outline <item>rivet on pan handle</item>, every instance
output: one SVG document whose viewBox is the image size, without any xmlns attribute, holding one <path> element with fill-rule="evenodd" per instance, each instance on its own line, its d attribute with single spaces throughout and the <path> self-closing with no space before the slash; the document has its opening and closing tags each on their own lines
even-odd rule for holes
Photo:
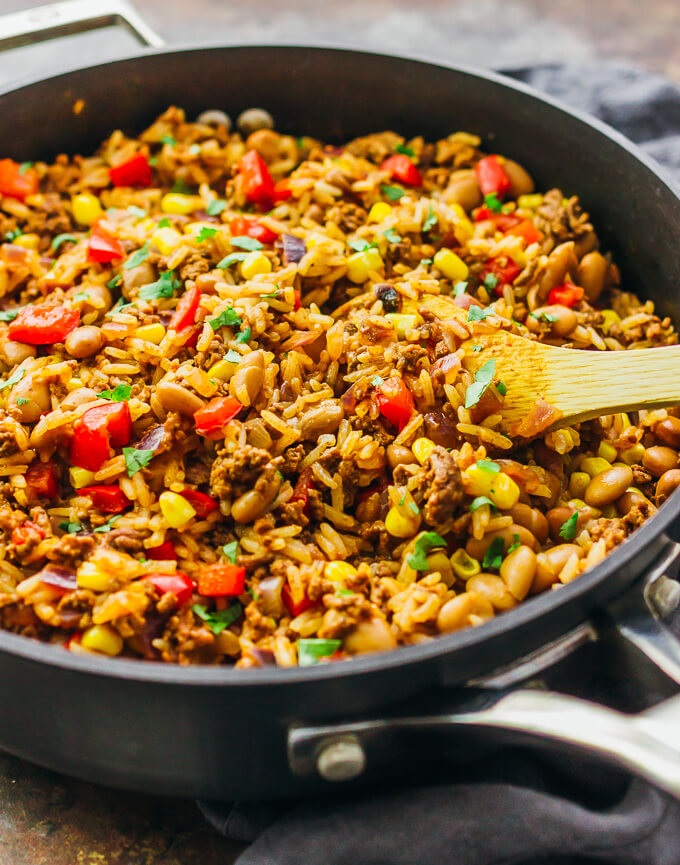
<svg viewBox="0 0 680 865">
<path fill-rule="evenodd" d="M 44 41 L 62 36 L 75 34 L 118 24 L 125 26 L 145 45 L 152 47 L 161 47 L 166 43 L 142 19 L 132 5 L 125 0 L 67 0 L 61 2 L 0 16 L 0 51 Z"/>
<path fill-rule="evenodd" d="M 417 739 L 428 743 L 432 754 L 432 742 L 443 736 L 446 743 L 470 749 L 470 741 L 508 741 L 576 748 L 620 766 L 680 799 L 680 693 L 637 715 L 626 715 L 586 700 L 525 686 L 497 691 L 463 688 L 453 694 L 453 708 L 429 715 L 402 715 L 319 726 L 297 725 L 290 728 L 288 738 L 288 764 L 295 775 L 336 782 L 359 778 L 367 770 L 388 764 Z M 669 576 L 677 564 L 680 547 L 674 543 L 647 576 L 633 586 L 611 612 L 618 631 L 675 681 L 680 681 L 680 644 L 664 627 L 660 620 L 679 604 L 680 592 Z"/>
</svg>

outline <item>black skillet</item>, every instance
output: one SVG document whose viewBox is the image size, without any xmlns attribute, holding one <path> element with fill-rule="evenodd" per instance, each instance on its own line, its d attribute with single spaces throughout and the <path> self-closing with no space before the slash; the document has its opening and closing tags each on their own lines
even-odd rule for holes
<svg viewBox="0 0 680 865">
<path fill-rule="evenodd" d="M 291 796 L 380 775 L 386 763 L 397 773 L 408 764 L 409 750 L 424 742 L 434 763 L 442 733 L 447 747 L 468 739 L 529 737 L 558 749 L 583 748 L 621 765 L 680 796 L 680 748 L 673 728 L 680 720 L 680 697 L 671 696 L 649 713 L 623 717 L 598 705 L 524 686 L 577 648 L 613 631 L 624 646 L 618 657 L 622 676 L 638 675 L 638 657 L 647 656 L 663 672 L 668 696 L 680 681 L 680 648 L 660 621 L 677 604 L 679 588 L 669 577 L 680 549 L 671 538 L 680 535 L 680 494 L 675 494 L 647 524 L 596 568 L 568 586 L 532 599 L 485 625 L 421 645 L 346 662 L 291 669 L 184 668 L 154 663 L 81 656 L 0 631 L 0 748 L 56 770 L 106 784 L 153 792 L 219 799 Z M 532 172 L 539 189 L 554 186 L 579 194 L 608 248 L 622 268 L 626 285 L 654 301 L 660 313 L 680 321 L 680 199 L 660 169 L 618 133 L 496 74 L 362 52 L 302 47 L 215 47 L 185 50 L 159 49 L 160 42 L 124 3 L 77 0 L 0 19 L 0 48 L 119 21 L 156 47 L 138 56 L 0 90 L 0 153 L 21 161 L 92 150 L 116 127 L 139 132 L 171 103 L 183 107 L 191 119 L 207 108 L 222 108 L 233 116 L 251 105 L 269 109 L 281 131 L 338 141 L 385 128 L 434 140 L 458 129 L 481 134 L 486 146 L 518 160 Z"/>
</svg>

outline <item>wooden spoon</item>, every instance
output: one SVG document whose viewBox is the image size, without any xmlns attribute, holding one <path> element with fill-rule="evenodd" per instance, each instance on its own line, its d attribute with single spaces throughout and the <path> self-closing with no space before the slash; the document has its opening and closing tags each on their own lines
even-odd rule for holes
<svg viewBox="0 0 680 865">
<path fill-rule="evenodd" d="M 605 415 L 633 410 L 666 407 L 680 404 L 680 345 L 624 351 L 575 350 L 542 344 L 496 328 L 493 317 L 477 322 L 468 322 L 468 311 L 457 307 L 449 296 L 425 295 L 418 304 L 427 307 L 443 322 L 449 322 L 459 332 L 463 323 L 472 337 L 462 343 L 465 354 L 464 367 L 474 372 L 491 359 L 495 360 L 495 378 L 506 383 L 507 391 L 502 409 L 501 429 L 512 435 L 540 398 L 544 400 L 562 415 L 548 429 L 556 429 Z"/>
</svg>

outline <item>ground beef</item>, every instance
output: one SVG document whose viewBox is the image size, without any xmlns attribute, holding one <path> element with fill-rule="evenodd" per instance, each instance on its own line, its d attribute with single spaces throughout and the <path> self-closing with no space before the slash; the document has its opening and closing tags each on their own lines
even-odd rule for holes
<svg viewBox="0 0 680 865">
<path fill-rule="evenodd" d="M 536 227 L 552 240 L 554 245 L 576 238 L 593 230 L 588 214 L 583 212 L 577 197 L 573 195 L 566 205 L 563 202 L 563 195 L 561 189 L 552 189 L 543 196 L 543 201 L 537 212 L 535 223 Z"/>
<path fill-rule="evenodd" d="M 460 504 L 464 495 L 464 491 L 460 472 L 452 456 L 444 447 L 437 446 L 432 451 L 426 463 L 425 483 L 426 487 L 424 494 L 425 506 L 423 513 L 424 520 L 430 525 L 435 526 L 443 525 L 452 518 L 456 507 Z"/>
<path fill-rule="evenodd" d="M 158 650 L 163 661 L 183 664 L 187 664 L 194 660 L 196 651 L 213 644 L 214 636 L 207 626 L 202 625 L 196 626 L 194 614 L 191 609 L 184 609 L 179 611 L 168 620 L 161 637 L 154 641 L 154 648 Z"/>
<path fill-rule="evenodd" d="M 219 498 L 228 498 L 231 494 L 233 486 L 237 484 L 246 488 L 251 488 L 271 458 L 267 450 L 246 445 L 231 453 L 225 449 L 219 452 L 213 463 L 210 474 L 210 489 L 212 494 Z"/>
<path fill-rule="evenodd" d="M 344 202 L 333 207 L 327 212 L 326 217 L 327 221 L 335 223 L 340 227 L 343 232 L 348 233 L 353 232 L 366 223 L 367 215 L 366 211 L 357 205 L 350 202 Z"/>
<path fill-rule="evenodd" d="M 397 146 L 403 143 L 402 137 L 390 131 L 386 131 L 357 138 L 347 144 L 346 149 L 355 156 L 362 157 L 379 164 L 387 157 L 395 152 Z"/>
<path fill-rule="evenodd" d="M 627 535 L 626 526 L 623 519 L 615 519 L 609 520 L 604 518 L 596 521 L 589 529 L 590 536 L 593 541 L 604 539 L 607 553 L 609 551 L 624 541 Z"/>
<path fill-rule="evenodd" d="M 420 360 L 428 356 L 429 352 L 427 348 L 417 344 L 407 344 L 399 347 L 396 368 L 403 372 L 408 372 L 418 376 L 421 367 Z"/>
<path fill-rule="evenodd" d="M 0 457 L 7 457 L 17 453 L 18 449 L 14 432 L 10 429 L 4 428 L 0 428 Z"/>
<path fill-rule="evenodd" d="M 283 456 L 283 461 L 279 469 L 285 477 L 297 474 L 301 463 L 305 456 L 305 450 L 304 445 L 300 444 L 285 449 Z"/>
<path fill-rule="evenodd" d="M 10 604 L 0 608 L 0 627 L 22 635 L 34 637 L 39 635 L 41 631 L 45 631 L 45 627 L 35 613 L 33 607 L 16 604 Z"/>
<path fill-rule="evenodd" d="M 198 486 L 209 483 L 211 471 L 211 466 L 196 460 L 190 462 L 186 469 L 185 478 L 188 483 Z"/>
<path fill-rule="evenodd" d="M 14 510 L 7 506 L 0 507 L 0 530 L 8 533 L 9 534 L 26 520 L 26 516 L 22 511 Z"/>
<path fill-rule="evenodd" d="M 95 538 L 91 535 L 85 535 L 67 534 L 60 538 L 55 545 L 47 554 L 47 558 L 59 566 L 74 569 L 86 559 L 94 551 L 96 544 Z"/>
<path fill-rule="evenodd" d="M 106 535 L 106 545 L 119 551 L 132 554 L 141 552 L 144 548 L 143 540 L 145 535 L 131 529 L 114 529 Z"/>
<path fill-rule="evenodd" d="M 210 266 L 207 260 L 198 252 L 190 255 L 180 268 L 179 273 L 180 277 L 183 282 L 189 280 L 194 280 L 200 275 L 206 273 L 210 270 Z"/>
<path fill-rule="evenodd" d="M 367 415 L 361 417 L 357 416 L 351 418 L 351 422 L 354 429 L 360 430 L 369 435 L 377 442 L 379 446 L 385 447 L 392 442 L 394 436 L 387 433 L 379 420 L 371 418 Z"/>
</svg>

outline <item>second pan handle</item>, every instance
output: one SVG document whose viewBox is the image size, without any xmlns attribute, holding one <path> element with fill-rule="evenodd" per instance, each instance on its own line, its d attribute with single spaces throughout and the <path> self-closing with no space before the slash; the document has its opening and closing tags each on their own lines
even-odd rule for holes
<svg viewBox="0 0 680 865">
<path fill-rule="evenodd" d="M 89 31 L 112 25 L 123 25 L 145 45 L 151 47 L 164 47 L 164 40 L 144 22 L 132 5 L 125 0 L 66 0 L 54 3 L 0 16 L 0 51 L 32 44 L 63 36 Z"/>
</svg>

